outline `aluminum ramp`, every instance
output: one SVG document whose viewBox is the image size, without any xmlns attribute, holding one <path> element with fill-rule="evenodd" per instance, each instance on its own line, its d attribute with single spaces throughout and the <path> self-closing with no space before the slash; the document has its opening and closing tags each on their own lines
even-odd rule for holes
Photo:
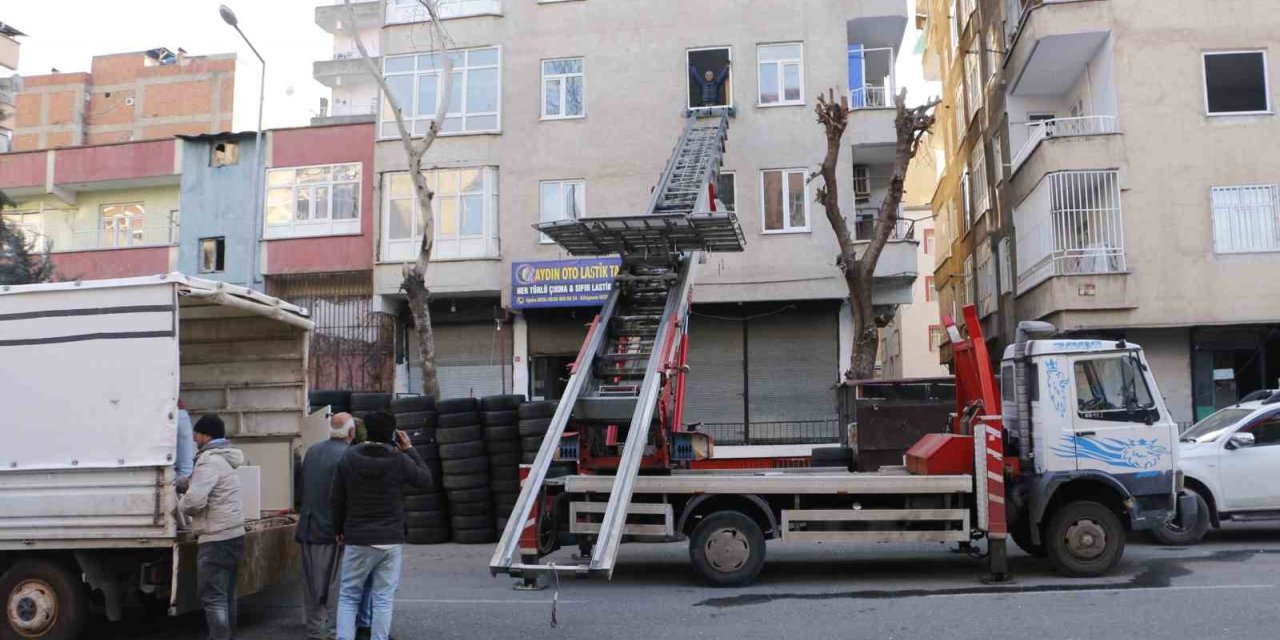
<svg viewBox="0 0 1280 640">
<path fill-rule="evenodd" d="M 728 125 L 728 113 L 721 111 L 706 116 L 690 118 L 649 202 L 647 214 L 641 216 L 592 218 L 539 224 L 535 227 L 575 256 L 621 254 L 623 262 L 611 292 L 592 326 L 576 359 L 564 393 L 490 563 L 491 572 L 525 576 L 554 571 L 611 576 L 635 482 L 650 435 L 668 363 L 674 362 L 678 335 L 686 330 L 692 287 L 692 272 L 701 252 L 741 251 L 745 240 L 734 214 L 718 211 L 713 191 L 720 168 Z M 576 425 L 628 424 L 619 464 L 611 483 L 610 495 L 590 559 L 586 564 L 558 566 L 516 561 L 518 555 L 536 558 L 536 549 L 520 548 L 523 532 L 537 524 L 530 520 L 561 440 L 571 420 Z"/>
</svg>

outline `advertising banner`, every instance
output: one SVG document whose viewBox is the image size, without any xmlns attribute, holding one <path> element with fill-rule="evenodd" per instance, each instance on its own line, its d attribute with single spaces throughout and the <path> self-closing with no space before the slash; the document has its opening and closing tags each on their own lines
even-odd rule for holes
<svg viewBox="0 0 1280 640">
<path fill-rule="evenodd" d="M 602 305 L 611 290 L 613 281 L 619 270 L 621 259 L 617 257 L 606 257 L 547 261 L 512 262 L 512 278 L 511 309 L 593 306 Z"/>
</svg>

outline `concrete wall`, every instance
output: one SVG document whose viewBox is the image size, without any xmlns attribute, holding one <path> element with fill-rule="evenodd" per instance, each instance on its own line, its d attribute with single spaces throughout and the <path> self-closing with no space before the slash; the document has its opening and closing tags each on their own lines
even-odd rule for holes
<svg viewBox="0 0 1280 640">
<path fill-rule="evenodd" d="M 432 288 L 457 288 L 452 276 L 465 279 L 469 289 L 501 290 L 506 301 L 511 260 L 564 258 L 556 246 L 539 244 L 531 225 L 539 220 L 539 180 L 586 179 L 586 216 L 640 214 L 685 122 L 680 115 L 686 103 L 687 71 L 686 48 L 731 46 L 733 59 L 732 92 L 737 114 L 731 123 L 723 170 L 736 173 L 738 214 L 746 237 L 747 253 L 712 255 L 698 274 L 697 301 L 836 299 L 846 294 L 835 263 L 836 242 L 809 191 L 810 231 L 790 234 L 764 234 L 760 202 L 760 170 L 770 168 L 815 168 L 825 149 L 825 138 L 813 115 L 813 96 L 830 87 L 847 92 L 847 22 L 861 4 L 806 0 L 759 0 L 744 12 L 741 2 L 656 0 L 640 11 L 629 5 L 609 2 L 505 3 L 503 17 L 482 16 L 449 21 L 449 30 L 459 48 L 501 45 L 501 134 L 456 136 L 439 139 L 426 158 L 431 166 L 498 165 L 501 261 L 492 268 L 479 263 L 430 270 Z M 757 107 L 757 44 L 803 41 L 805 105 L 778 107 Z M 584 56 L 586 118 L 540 122 L 540 59 Z M 384 28 L 383 52 L 388 55 L 416 50 L 429 40 L 423 24 Z M 866 132 L 850 127 L 840 159 L 843 206 L 852 213 L 851 148 Z M 377 162 L 380 171 L 404 169 L 405 161 L 399 141 L 379 143 Z M 379 292 L 394 295 L 399 265 L 382 265 L 377 280 Z"/>
<path fill-rule="evenodd" d="M 1126 331 L 1126 338 L 1142 346 L 1158 386 L 1175 421 L 1188 422 L 1193 420 L 1193 401 L 1191 371 L 1190 331 L 1186 328 L 1135 330 Z"/>
<path fill-rule="evenodd" d="M 260 231 L 254 221 L 257 204 L 253 187 L 256 167 L 254 135 L 238 137 L 240 161 L 235 165 L 210 167 L 212 141 L 207 139 L 189 140 L 183 146 L 183 170 L 181 188 L 183 214 L 179 237 L 178 270 L 196 275 L 199 270 L 199 244 L 201 238 L 225 236 L 225 272 L 218 274 L 199 274 L 200 277 L 243 285 L 249 282 L 249 252 L 256 246 Z"/>
</svg>

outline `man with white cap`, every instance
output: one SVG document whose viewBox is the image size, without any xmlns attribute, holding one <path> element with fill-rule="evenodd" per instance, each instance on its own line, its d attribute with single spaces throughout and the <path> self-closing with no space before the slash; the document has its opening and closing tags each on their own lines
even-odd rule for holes
<svg viewBox="0 0 1280 640">
<path fill-rule="evenodd" d="M 301 545 L 301 555 L 304 574 L 304 607 L 307 640 L 329 640 L 334 637 L 334 614 L 336 603 L 336 581 L 341 553 L 334 530 L 331 491 L 338 463 L 346 452 L 355 434 L 355 419 L 348 413 L 337 413 L 330 418 L 330 439 L 310 446 L 303 459 L 301 474 L 301 509 L 296 538 Z"/>
</svg>

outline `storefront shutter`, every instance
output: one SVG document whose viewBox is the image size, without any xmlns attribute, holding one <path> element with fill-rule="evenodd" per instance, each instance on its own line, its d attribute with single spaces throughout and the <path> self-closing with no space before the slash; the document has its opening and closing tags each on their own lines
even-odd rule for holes
<svg viewBox="0 0 1280 640">
<path fill-rule="evenodd" d="M 837 415 L 834 386 L 837 381 L 838 338 L 837 333 L 837 308 L 804 307 L 748 320 L 748 372 L 749 416 L 752 424 L 776 422 L 835 420 Z"/>
<path fill-rule="evenodd" d="M 741 320 L 727 320 L 700 315 L 695 312 L 690 322 L 688 363 L 691 370 L 687 378 L 684 420 L 686 424 L 698 422 L 707 423 L 741 425 L 744 419 L 743 325 Z M 738 433 L 740 426 L 724 427 Z M 718 428 L 713 433 L 721 433 Z"/>
</svg>

